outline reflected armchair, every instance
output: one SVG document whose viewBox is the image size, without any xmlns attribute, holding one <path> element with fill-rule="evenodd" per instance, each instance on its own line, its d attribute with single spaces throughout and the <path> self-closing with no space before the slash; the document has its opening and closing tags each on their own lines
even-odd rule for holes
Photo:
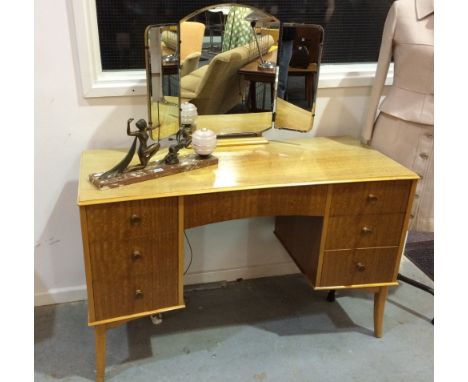
<svg viewBox="0 0 468 382">
<path fill-rule="evenodd" d="M 181 76 L 187 75 L 197 68 L 201 54 L 204 34 L 205 32 L 205 26 L 203 23 L 195 22 L 187 22 L 189 21 L 180 23 L 180 56 Z M 164 31 L 162 34 L 162 42 L 167 50 L 171 50 L 173 52 L 177 51 L 177 34 L 173 31 Z"/>
</svg>

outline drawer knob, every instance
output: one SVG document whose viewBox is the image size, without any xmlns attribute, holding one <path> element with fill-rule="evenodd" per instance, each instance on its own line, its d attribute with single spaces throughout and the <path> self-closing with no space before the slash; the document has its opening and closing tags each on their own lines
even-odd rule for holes
<svg viewBox="0 0 468 382">
<path fill-rule="evenodd" d="M 364 264 L 360 262 L 359 261 L 356 265 L 357 270 L 360 272 L 366 271 L 365 270 L 366 268 Z"/>
<path fill-rule="evenodd" d="M 367 226 L 364 226 L 361 230 L 361 232 L 365 234 L 369 234 L 373 232 L 373 229 Z"/>
<path fill-rule="evenodd" d="M 133 250 L 132 256 L 132 260 L 134 261 L 138 260 L 142 258 L 142 255 L 140 251 L 136 250 L 134 252 Z"/>
<path fill-rule="evenodd" d="M 143 291 L 139 289 L 138 288 L 135 292 L 135 297 L 138 298 L 142 298 L 143 296 Z"/>
<path fill-rule="evenodd" d="M 136 214 L 132 214 L 130 218 L 130 221 L 132 225 L 139 225 L 141 222 L 141 218 L 140 216 Z"/>
<path fill-rule="evenodd" d="M 369 194 L 367 198 L 369 202 L 373 203 L 377 202 L 378 199 L 376 195 L 371 193 L 372 194 Z"/>
</svg>

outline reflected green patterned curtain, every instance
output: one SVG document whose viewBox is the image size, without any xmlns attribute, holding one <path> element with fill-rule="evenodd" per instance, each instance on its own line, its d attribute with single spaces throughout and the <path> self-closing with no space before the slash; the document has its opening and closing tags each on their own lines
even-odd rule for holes
<svg viewBox="0 0 468 382">
<path fill-rule="evenodd" d="M 250 22 L 245 20 L 245 17 L 252 12 L 252 9 L 244 7 L 233 6 L 230 10 L 226 21 L 224 34 L 223 39 L 223 43 L 222 50 L 223 52 L 237 47 L 242 46 L 248 43 L 252 40 L 252 31 L 251 27 Z"/>
</svg>

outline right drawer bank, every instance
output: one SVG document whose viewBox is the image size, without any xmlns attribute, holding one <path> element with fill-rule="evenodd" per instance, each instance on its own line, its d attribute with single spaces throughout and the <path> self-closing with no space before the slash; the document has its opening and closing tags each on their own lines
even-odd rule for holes
<svg viewBox="0 0 468 382">
<path fill-rule="evenodd" d="M 340 184 L 332 185 L 330 206 L 321 271 L 318 287 L 337 287 L 351 285 L 376 284 L 385 283 L 394 281 L 400 246 L 411 189 L 412 181 L 381 181 L 375 182 Z"/>
</svg>

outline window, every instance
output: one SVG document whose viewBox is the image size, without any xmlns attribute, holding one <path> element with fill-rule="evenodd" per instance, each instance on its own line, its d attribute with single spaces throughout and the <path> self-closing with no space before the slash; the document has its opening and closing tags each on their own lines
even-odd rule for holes
<svg viewBox="0 0 468 382">
<path fill-rule="evenodd" d="M 81 36 L 80 60 L 83 72 L 83 62 L 86 61 L 88 75 L 85 75 L 84 88 L 89 90 L 87 96 L 141 94 L 145 94 L 144 55 L 144 30 L 148 24 L 170 23 L 178 20 L 199 8 L 224 1 L 202 0 L 82 0 L 75 3 L 77 35 L 79 41 Z M 320 87 L 337 86 L 362 86 L 369 85 L 375 69 L 383 27 L 387 12 L 394 0 L 260 0 L 256 1 L 231 1 L 238 3 L 243 3 L 266 10 L 285 22 L 320 23 L 325 29 L 325 41 L 323 54 Z M 91 29 L 85 33 L 82 25 Z M 84 18 L 86 22 L 81 22 L 80 17 Z M 345 65 L 326 65 L 328 64 L 347 64 Z M 86 56 L 83 60 L 82 53 Z"/>
<path fill-rule="evenodd" d="M 247 3 L 270 12 L 285 22 L 300 22 L 321 24 L 325 29 L 325 38 L 323 63 L 341 63 L 376 62 L 384 21 L 392 0 L 281 0 L 264 0 Z M 211 0 L 156 1 L 152 0 L 129 1 L 125 0 L 96 0 L 101 56 L 103 70 L 128 69 L 144 69 L 144 46 L 143 35 L 146 25 L 173 22 L 180 19 L 194 10 L 215 3 Z"/>
</svg>

